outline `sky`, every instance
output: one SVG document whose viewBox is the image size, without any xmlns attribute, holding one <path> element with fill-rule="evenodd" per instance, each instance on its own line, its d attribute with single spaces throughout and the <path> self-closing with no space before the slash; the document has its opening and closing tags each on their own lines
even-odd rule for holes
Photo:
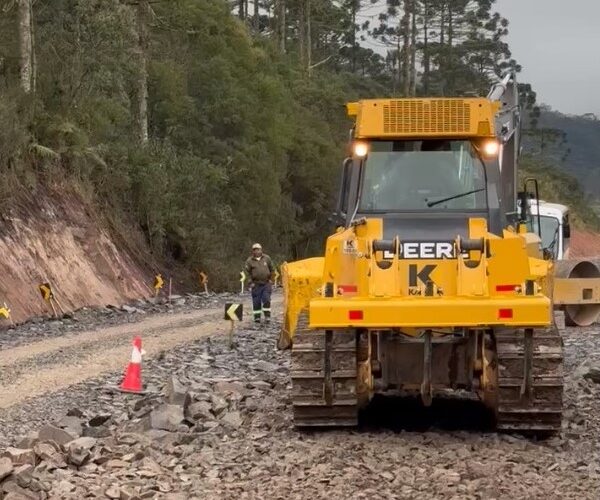
<svg viewBox="0 0 600 500">
<path fill-rule="evenodd" d="M 514 58 L 524 67 L 519 81 L 531 83 L 538 95 L 538 102 L 550 105 L 553 109 L 568 114 L 581 114 L 591 112 L 600 116 L 600 0 L 496 0 L 496 10 L 510 21 L 509 34 L 507 39 Z"/>
</svg>

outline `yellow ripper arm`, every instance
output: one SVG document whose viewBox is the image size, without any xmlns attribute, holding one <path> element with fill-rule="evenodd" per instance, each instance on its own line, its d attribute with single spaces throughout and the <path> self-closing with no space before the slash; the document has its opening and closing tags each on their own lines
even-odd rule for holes
<svg viewBox="0 0 600 500">
<path fill-rule="evenodd" d="M 296 327 L 300 311 L 308 307 L 310 299 L 319 295 L 322 282 L 324 263 L 324 257 L 319 257 L 288 263 L 284 263 L 281 267 L 282 281 L 284 297 L 284 319 L 278 345 L 281 350 L 290 347 Z"/>
</svg>

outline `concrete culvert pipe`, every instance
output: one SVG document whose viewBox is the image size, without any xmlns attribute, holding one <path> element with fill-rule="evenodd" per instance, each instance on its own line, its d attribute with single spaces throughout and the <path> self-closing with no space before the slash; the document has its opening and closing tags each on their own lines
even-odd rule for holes
<svg viewBox="0 0 600 500">
<path fill-rule="evenodd" d="M 571 279 L 586 278 L 598 278 L 588 287 L 582 286 L 580 292 L 580 300 L 597 299 L 599 291 L 597 289 L 600 282 L 600 261 L 583 260 L 579 261 L 573 260 L 555 262 L 555 278 L 567 278 Z M 565 324 L 568 326 L 589 326 L 596 322 L 600 317 L 600 301 L 596 300 L 594 303 L 584 304 L 566 304 L 563 306 L 565 317 Z"/>
</svg>

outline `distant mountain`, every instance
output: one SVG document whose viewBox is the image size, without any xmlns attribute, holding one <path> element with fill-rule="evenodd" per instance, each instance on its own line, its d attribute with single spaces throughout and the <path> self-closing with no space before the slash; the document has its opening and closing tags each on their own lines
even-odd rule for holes
<svg viewBox="0 0 600 500">
<path fill-rule="evenodd" d="M 560 129 L 566 133 L 566 142 L 560 146 L 564 153 L 568 148 L 571 152 L 563 159 L 556 162 L 559 168 L 577 179 L 585 192 L 592 197 L 600 200 L 600 121 L 595 114 L 589 113 L 582 116 L 566 115 L 543 107 L 540 118 L 538 128 Z M 528 147 L 527 140 L 524 147 Z"/>
</svg>

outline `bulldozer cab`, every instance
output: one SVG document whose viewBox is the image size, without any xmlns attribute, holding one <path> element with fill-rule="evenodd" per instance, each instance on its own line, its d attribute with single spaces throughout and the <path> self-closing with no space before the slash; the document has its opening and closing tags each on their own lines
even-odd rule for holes
<svg viewBox="0 0 600 500">
<path fill-rule="evenodd" d="M 375 213 L 382 212 L 417 211 L 445 209 L 452 210 L 485 210 L 487 205 L 484 167 L 469 141 L 432 140 L 428 141 L 379 141 L 372 143 L 371 153 L 365 163 L 359 211 Z"/>
<path fill-rule="evenodd" d="M 507 222 L 503 214 L 509 211 L 509 207 L 502 207 L 502 201 L 499 196 L 499 165 L 497 156 L 486 156 L 483 149 L 485 143 L 464 138 L 424 139 L 415 140 L 381 140 L 361 141 L 358 145 L 367 150 L 363 157 L 355 154 L 344 163 L 338 212 L 346 226 L 362 217 L 376 217 L 384 220 L 384 238 L 390 239 L 401 233 L 406 239 L 429 241 L 435 239 L 453 240 L 457 235 L 466 236 L 469 217 L 485 218 L 492 232 L 499 234 Z"/>
<path fill-rule="evenodd" d="M 514 74 L 509 74 L 493 87 L 486 98 L 371 99 L 347 104 L 347 112 L 355 121 L 351 134 L 351 155 L 344 163 L 337 212 L 338 218 L 347 228 L 354 220 L 364 217 L 375 217 L 383 219 L 384 238 L 392 238 L 399 234 L 412 241 L 448 239 L 467 236 L 469 218 L 484 218 L 491 233 L 498 235 L 509 225 L 517 226 L 517 162 L 520 150 L 520 113 L 518 88 Z"/>
</svg>

